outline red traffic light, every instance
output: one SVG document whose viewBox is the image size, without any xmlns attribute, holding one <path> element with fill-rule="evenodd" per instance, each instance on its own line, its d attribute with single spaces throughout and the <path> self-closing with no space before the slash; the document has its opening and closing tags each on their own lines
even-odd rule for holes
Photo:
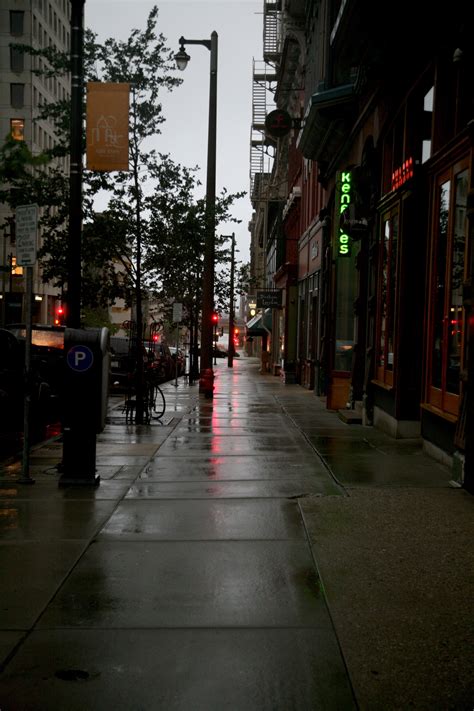
<svg viewBox="0 0 474 711">
<path fill-rule="evenodd" d="M 55 314 L 54 325 L 63 325 L 65 317 L 65 310 L 63 306 L 60 305 L 56 307 Z"/>
<path fill-rule="evenodd" d="M 218 315 L 217 313 L 213 313 L 212 316 L 212 322 L 216 324 L 218 321 Z"/>
</svg>

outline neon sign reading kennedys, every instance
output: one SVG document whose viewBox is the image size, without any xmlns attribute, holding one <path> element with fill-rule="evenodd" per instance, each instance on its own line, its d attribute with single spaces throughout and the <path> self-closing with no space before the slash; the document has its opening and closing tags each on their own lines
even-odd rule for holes
<svg viewBox="0 0 474 711">
<path fill-rule="evenodd" d="M 349 171 L 342 171 L 338 173 L 336 182 L 337 188 L 336 208 L 339 212 L 340 219 L 344 211 L 348 208 L 352 201 L 352 173 Z M 344 257 L 350 256 L 351 252 L 351 239 L 345 228 L 341 227 L 339 219 L 336 224 L 337 236 L 337 256 Z"/>
</svg>

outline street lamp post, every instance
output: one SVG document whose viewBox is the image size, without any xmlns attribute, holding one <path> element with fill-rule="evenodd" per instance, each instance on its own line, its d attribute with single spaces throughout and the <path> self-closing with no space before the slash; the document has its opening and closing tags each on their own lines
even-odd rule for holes
<svg viewBox="0 0 474 711">
<path fill-rule="evenodd" d="M 179 39 L 180 49 L 175 58 L 178 68 L 183 71 L 191 59 L 184 49 L 185 45 L 202 45 L 210 49 L 210 82 L 207 169 L 206 194 L 206 228 L 203 270 L 201 340 L 200 373 L 200 391 L 205 392 L 206 396 L 212 397 L 213 384 L 212 358 L 213 346 L 213 330 L 212 315 L 214 308 L 214 273 L 215 251 L 215 221 L 216 161 L 217 92 L 217 68 L 218 34 L 213 30 L 210 40 L 190 40 L 183 37 Z M 212 374 L 211 378 L 206 377 L 206 370 Z"/>
</svg>

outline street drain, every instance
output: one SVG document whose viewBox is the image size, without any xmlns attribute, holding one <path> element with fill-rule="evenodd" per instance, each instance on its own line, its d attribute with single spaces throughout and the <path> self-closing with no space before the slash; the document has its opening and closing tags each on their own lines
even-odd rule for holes
<svg viewBox="0 0 474 711">
<path fill-rule="evenodd" d="M 67 681 L 83 681 L 89 678 L 90 674 L 86 671 L 78 669 L 67 669 L 65 670 L 59 670 L 55 672 L 55 677 L 62 680 Z"/>
</svg>

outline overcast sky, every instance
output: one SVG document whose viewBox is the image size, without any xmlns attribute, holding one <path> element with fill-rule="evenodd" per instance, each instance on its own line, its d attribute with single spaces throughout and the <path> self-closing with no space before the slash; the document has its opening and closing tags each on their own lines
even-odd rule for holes
<svg viewBox="0 0 474 711">
<path fill-rule="evenodd" d="M 216 193 L 224 187 L 230 192 L 246 191 L 247 195 L 236 203 L 232 211 L 234 217 L 243 221 L 238 225 L 229 224 L 220 229 L 220 234 L 230 234 L 235 230 L 238 252 L 237 261 L 249 262 L 249 238 L 248 225 L 252 211 L 249 196 L 249 181 L 250 131 L 252 104 L 252 80 L 253 60 L 261 61 L 263 49 L 263 0 L 159 0 L 153 3 L 146 0 L 85 0 L 85 25 L 98 34 L 101 40 L 110 36 L 125 39 L 132 28 L 144 28 L 149 11 L 156 4 L 159 9 L 157 30 L 164 35 L 171 50 L 178 51 L 180 35 L 190 39 L 209 39 L 214 29 L 218 34 L 217 144 Z M 210 53 L 206 47 L 189 45 L 185 48 L 191 59 L 185 71 L 178 74 L 184 82 L 170 93 L 164 92 L 161 98 L 166 123 L 162 127 L 162 134 L 157 140 L 156 149 L 169 154 L 174 161 L 192 167 L 199 164 L 202 195 L 198 197 L 204 196 L 206 183 Z"/>
</svg>

